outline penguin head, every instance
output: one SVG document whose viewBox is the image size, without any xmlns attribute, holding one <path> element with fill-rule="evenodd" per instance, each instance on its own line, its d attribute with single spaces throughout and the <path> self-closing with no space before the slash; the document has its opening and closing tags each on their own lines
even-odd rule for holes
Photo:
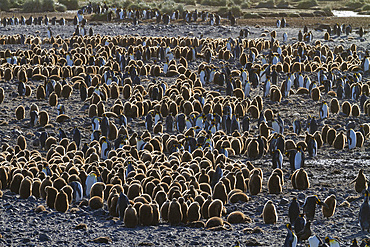
<svg viewBox="0 0 370 247">
<path fill-rule="evenodd" d="M 292 231 L 292 227 L 290 223 L 287 223 L 286 226 L 290 231 Z"/>
</svg>

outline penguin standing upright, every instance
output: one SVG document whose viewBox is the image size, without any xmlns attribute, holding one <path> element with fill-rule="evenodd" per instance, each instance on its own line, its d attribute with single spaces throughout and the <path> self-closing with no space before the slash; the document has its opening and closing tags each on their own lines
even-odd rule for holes
<svg viewBox="0 0 370 247">
<path fill-rule="evenodd" d="M 329 114 L 328 107 L 327 103 L 325 101 L 323 102 L 322 103 L 319 110 L 320 119 L 323 120 L 323 119 L 327 119 Z"/>
<path fill-rule="evenodd" d="M 293 121 L 293 130 L 295 134 L 299 135 L 301 131 L 301 124 L 300 120 L 296 119 Z"/>
<path fill-rule="evenodd" d="M 281 149 L 276 149 L 278 150 L 274 150 L 273 153 L 272 160 L 273 168 L 277 168 L 282 169 L 283 160 L 283 156 L 280 150 Z"/>
<path fill-rule="evenodd" d="M 69 185 L 72 187 L 73 191 L 73 200 L 74 202 L 78 202 L 82 200 L 83 196 L 83 188 L 80 182 L 76 181 L 72 181 Z"/>
<path fill-rule="evenodd" d="M 165 123 L 166 124 L 166 128 L 167 132 L 171 133 L 173 130 L 174 118 L 172 114 L 173 113 L 171 113 L 167 115 Z"/>
<path fill-rule="evenodd" d="M 317 151 L 318 147 L 316 139 L 312 137 L 310 137 L 308 141 L 307 146 L 308 152 L 310 157 L 316 157 L 317 155 Z"/>
<path fill-rule="evenodd" d="M 148 113 L 145 119 L 145 126 L 148 131 L 151 132 L 153 131 L 153 117 L 151 113 Z"/>
<path fill-rule="evenodd" d="M 307 220 L 312 221 L 314 220 L 315 212 L 316 208 L 316 204 L 326 206 L 327 208 L 327 205 L 320 200 L 317 195 L 312 195 L 314 196 L 309 196 L 307 197 L 303 206 L 303 211 L 307 219 Z"/>
<path fill-rule="evenodd" d="M 37 124 L 39 117 L 38 111 L 34 110 L 32 112 L 31 110 L 30 117 L 31 117 L 30 122 L 32 127 L 37 125 Z"/>
<path fill-rule="evenodd" d="M 81 135 L 80 131 L 76 126 L 73 130 L 72 135 L 73 133 L 73 137 L 72 137 L 74 142 L 76 143 L 77 147 L 78 150 L 81 144 Z"/>
<path fill-rule="evenodd" d="M 105 136 L 102 136 L 103 140 L 101 146 L 101 157 L 103 160 L 107 159 L 108 155 L 109 152 L 111 148 L 110 145 L 109 141 L 107 140 Z"/>
<path fill-rule="evenodd" d="M 370 227 L 370 213 L 369 196 L 369 192 L 367 189 L 365 192 L 365 198 L 363 203 L 360 208 L 359 217 L 359 221 L 361 228 L 362 232 L 363 231 L 367 230 L 369 233 Z"/>
<path fill-rule="evenodd" d="M 49 40 L 50 39 L 52 38 L 50 37 L 54 37 L 53 36 L 50 26 L 46 29 L 48 29 L 47 32 Z"/>
<path fill-rule="evenodd" d="M 290 223 L 286 224 L 286 225 L 288 232 L 286 236 L 285 241 L 283 247 L 296 247 L 297 245 L 297 241 L 298 243 L 297 237 L 293 231 L 292 232 L 292 227 Z"/>
<path fill-rule="evenodd" d="M 105 115 L 101 120 L 100 124 L 100 128 L 102 136 L 107 137 L 108 137 L 109 131 L 109 120 Z"/>
<path fill-rule="evenodd" d="M 347 136 L 348 146 L 349 150 L 356 148 L 356 142 L 357 144 L 356 137 L 356 133 L 353 129 L 349 129 L 347 132 Z"/>
<path fill-rule="evenodd" d="M 88 197 L 90 197 L 90 192 L 91 188 L 97 181 L 97 175 L 93 172 L 91 172 L 87 177 L 85 183 L 85 195 Z"/>
<path fill-rule="evenodd" d="M 122 191 L 119 196 L 116 208 L 116 210 L 119 214 L 120 220 L 122 221 L 124 217 L 124 214 L 126 209 L 130 204 L 129 199 Z"/>
<path fill-rule="evenodd" d="M 288 210 L 288 214 L 290 222 L 293 226 L 295 223 L 295 222 L 299 216 L 300 212 L 300 207 L 296 197 L 293 197 L 293 198 L 289 206 Z"/>
<path fill-rule="evenodd" d="M 180 133 L 184 132 L 184 131 L 186 127 L 186 118 L 185 114 L 182 113 L 176 116 L 176 123 L 177 131 L 181 132 Z"/>
</svg>

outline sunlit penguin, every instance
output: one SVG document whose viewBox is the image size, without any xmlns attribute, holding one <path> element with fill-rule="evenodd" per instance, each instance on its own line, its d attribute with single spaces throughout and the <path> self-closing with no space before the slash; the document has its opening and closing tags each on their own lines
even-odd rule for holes
<svg viewBox="0 0 370 247">
<path fill-rule="evenodd" d="M 370 58 L 369 57 L 365 57 L 367 58 L 364 58 L 363 64 L 363 68 L 364 72 L 368 72 L 370 68 Z"/>
<path fill-rule="evenodd" d="M 288 223 L 287 225 L 286 223 L 287 230 L 288 230 L 283 247 L 296 247 L 297 245 L 298 240 L 296 235 L 295 234 L 292 230 L 292 227 L 290 223 Z"/>
<path fill-rule="evenodd" d="M 370 227 L 370 214 L 369 195 L 369 191 L 367 190 L 365 190 L 365 198 L 360 208 L 359 217 L 359 221 L 361 228 L 362 232 L 363 231 L 367 230 L 369 233 Z"/>
<path fill-rule="evenodd" d="M 51 39 L 51 38 L 53 35 L 50 27 L 48 27 L 47 30 L 47 34 L 49 39 Z"/>
<path fill-rule="evenodd" d="M 349 150 L 356 148 L 356 133 L 353 129 L 349 129 L 347 132 L 347 138 L 348 146 Z"/>
<path fill-rule="evenodd" d="M 181 113 L 176 116 L 176 125 L 177 131 L 179 131 L 181 133 L 185 130 L 186 126 L 186 118 L 185 114 Z"/>
<path fill-rule="evenodd" d="M 325 243 L 329 245 L 331 247 L 340 247 L 339 243 L 338 241 L 334 239 L 329 237 L 325 237 Z"/>
<path fill-rule="evenodd" d="M 52 173 L 48 164 L 47 164 L 43 167 L 42 172 L 47 176 L 52 176 Z"/>
<path fill-rule="evenodd" d="M 63 104 L 58 104 L 57 109 L 58 115 L 65 114 L 65 108 Z"/>
<path fill-rule="evenodd" d="M 217 132 L 217 126 L 215 121 L 212 121 L 211 124 L 210 131 L 213 135 L 214 134 Z"/>
<path fill-rule="evenodd" d="M 271 84 L 270 79 L 267 79 L 265 83 L 264 82 L 263 87 L 264 97 L 268 97 L 268 96 L 270 93 Z"/>
<path fill-rule="evenodd" d="M 72 138 L 75 143 L 76 143 L 77 148 L 78 150 L 81 144 L 81 135 L 80 130 L 76 127 L 74 127 L 72 134 Z"/>
<path fill-rule="evenodd" d="M 30 120 L 31 126 L 36 126 L 38 122 L 39 116 L 38 111 L 34 110 L 32 112 L 31 110 L 30 116 Z"/>
<path fill-rule="evenodd" d="M 310 157 L 316 157 L 317 155 L 317 148 L 318 150 L 317 142 L 315 138 L 309 138 L 307 146 L 307 149 Z"/>
<path fill-rule="evenodd" d="M 155 116 L 154 117 L 154 125 L 156 125 L 160 120 L 162 123 L 162 117 L 159 112 L 156 112 Z"/>
<path fill-rule="evenodd" d="M 146 142 L 139 137 L 137 137 L 137 149 L 138 151 L 142 150 L 144 146 L 146 143 Z"/>
<path fill-rule="evenodd" d="M 286 32 L 284 32 L 283 35 L 283 42 L 286 43 L 288 39 L 288 36 Z"/>
<path fill-rule="evenodd" d="M 300 134 L 301 130 L 301 124 L 300 120 L 296 119 L 293 121 L 293 132 L 298 135 Z"/>
<path fill-rule="evenodd" d="M 86 197 L 90 197 L 90 191 L 92 186 L 98 181 L 97 176 L 95 172 L 91 172 L 87 177 L 85 183 L 85 193 Z"/>
<path fill-rule="evenodd" d="M 101 146 L 102 144 L 101 149 L 101 159 L 105 160 L 106 158 L 107 160 L 108 154 L 110 150 L 111 149 L 110 144 L 106 138 L 106 137 L 103 136 L 103 140 Z"/>
<path fill-rule="evenodd" d="M 322 246 L 323 243 L 322 242 L 315 234 L 314 236 L 312 236 L 308 238 L 309 246 L 312 247 L 317 247 Z"/>
<path fill-rule="evenodd" d="M 278 149 L 276 150 L 274 150 L 273 153 L 272 160 L 273 168 L 277 168 L 282 169 L 283 160 L 283 156 L 280 150 Z"/>
<path fill-rule="evenodd" d="M 211 182 L 211 187 L 213 188 L 223 176 L 223 172 L 220 166 L 218 165 L 216 168 L 216 169 L 212 177 Z"/>
<path fill-rule="evenodd" d="M 118 213 L 121 221 L 123 220 L 125 211 L 128 206 L 130 205 L 129 198 L 122 192 L 121 192 L 118 199 L 117 203 L 116 210 Z"/>
<path fill-rule="evenodd" d="M 83 198 L 83 188 L 80 182 L 76 181 L 72 181 L 69 185 L 72 187 L 73 191 L 73 200 L 74 202 L 78 202 L 82 200 Z"/>
<path fill-rule="evenodd" d="M 119 117 L 119 125 L 124 125 L 122 126 L 127 127 L 127 122 L 128 124 L 127 119 L 127 118 L 124 114 L 120 114 Z"/>
<path fill-rule="evenodd" d="M 109 119 L 105 116 L 101 119 L 100 124 L 100 128 L 102 136 L 108 137 L 109 133 Z"/>
<path fill-rule="evenodd" d="M 192 121 L 191 117 L 190 117 L 186 119 L 185 122 L 186 129 L 191 129 L 189 128 L 193 127 Z"/>
<path fill-rule="evenodd" d="M 204 114 L 200 114 L 196 119 L 195 122 L 195 126 L 199 127 L 201 129 L 205 128 L 204 127 L 205 116 Z"/>
<path fill-rule="evenodd" d="M 67 61 L 66 65 L 69 66 L 73 66 L 73 61 L 70 54 L 68 52 L 66 55 L 66 63 Z"/>
<path fill-rule="evenodd" d="M 100 130 L 100 120 L 101 122 L 100 118 L 96 117 L 93 117 L 92 122 L 92 129 L 93 131 Z"/>
<path fill-rule="evenodd" d="M 130 172 L 134 171 L 134 167 L 133 166 L 132 161 L 129 161 L 127 165 L 127 167 L 125 173 L 125 181 L 126 181 Z"/>
<path fill-rule="evenodd" d="M 173 113 L 167 115 L 165 123 L 167 132 L 172 132 L 173 130 L 174 118 L 172 114 Z"/>
<path fill-rule="evenodd" d="M 294 171 L 299 169 L 303 167 L 304 157 L 304 153 L 300 150 L 292 149 L 287 151 L 289 154 L 289 159 L 291 171 L 294 172 Z"/>
<path fill-rule="evenodd" d="M 145 128 L 149 131 L 151 132 L 153 129 L 153 117 L 151 113 L 148 113 L 146 117 L 145 118 Z"/>
</svg>

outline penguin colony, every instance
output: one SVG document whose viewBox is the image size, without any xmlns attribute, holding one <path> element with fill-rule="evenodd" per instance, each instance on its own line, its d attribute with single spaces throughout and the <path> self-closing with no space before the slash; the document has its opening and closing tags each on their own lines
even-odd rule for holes
<svg viewBox="0 0 370 247">
<path fill-rule="evenodd" d="M 279 42 L 274 32 L 270 38 L 248 39 L 245 30 L 241 30 L 240 37 L 224 39 L 177 37 L 104 36 L 77 32 L 71 37 L 64 39 L 57 35 L 45 38 L 17 35 L 0 37 L 0 43 L 9 45 L 26 44 L 28 49 L 0 50 L 0 81 L 15 86 L 11 89 L 0 88 L 0 104 L 12 97 L 37 100 L 29 107 L 19 105 L 14 111 L 14 118 L 34 128 L 43 130 L 32 143 L 20 134 L 14 146 L 3 143 L 0 156 L 0 189 L 8 189 L 25 199 L 31 196 L 44 199 L 47 206 L 60 212 L 68 212 L 71 205 L 88 205 L 92 210 L 106 208 L 111 216 L 120 218 L 126 227 L 149 226 L 167 222 L 171 225 L 185 224 L 191 227 L 205 227 L 213 230 L 232 229 L 231 224 L 251 222 L 249 218 L 238 210 L 227 214 L 227 205 L 257 200 L 259 193 L 282 194 L 287 187 L 299 191 L 310 189 L 309 177 L 304 165 L 306 157 L 315 158 L 324 144 L 335 150 L 360 150 L 369 138 L 370 126 L 367 121 L 370 115 L 369 85 L 366 77 L 369 71 L 369 53 L 353 45 L 347 48 L 341 45 L 331 48 L 324 42 L 314 41 L 307 30 L 298 35 L 298 42 L 288 44 Z M 335 214 L 336 196 L 331 194 L 323 203 L 316 195 L 309 195 L 302 206 L 294 197 L 289 206 L 287 230 L 284 246 L 296 246 L 298 242 L 308 240 L 311 246 L 336 246 L 336 240 L 327 236 L 323 242 L 310 231 L 317 205 L 322 206 L 322 215 L 328 219 Z M 278 105 L 293 98 L 311 100 L 320 103 L 316 115 L 282 119 Z M 368 181 L 361 169 L 354 182 L 356 192 L 365 194 L 364 202 L 359 211 L 359 220 L 362 230 L 370 230 Z M 83 105 L 87 105 L 83 113 L 90 126 L 88 131 L 82 131 L 81 126 L 75 126 L 67 131 L 66 127 L 76 113 L 66 111 L 68 100 L 75 95 Z M 280 223 L 275 203 L 270 199 L 264 206 L 261 217 L 265 224 Z M 272 164 L 265 189 L 263 170 L 252 163 L 262 158 L 269 158 Z M 328 120 L 334 116 L 350 120 L 361 118 L 361 125 L 351 122 L 346 126 L 333 125 Z M 94 10 L 87 8 L 78 12 L 73 24 L 83 21 L 82 12 Z M 134 15 L 139 14 L 117 10 L 117 18 Z M 36 19 L 26 20 L 21 17 L 20 24 L 33 24 Z M 144 14 L 150 19 L 158 15 L 149 11 Z M 195 18 L 188 11 L 182 18 Z M 218 16 L 207 15 L 211 23 Z M 3 19 L 4 26 L 14 20 Z M 173 17 L 162 15 L 163 21 Z M 324 38 L 330 40 L 329 29 Z M 139 121 L 139 130 L 132 128 Z M 204 14 L 196 14 L 195 21 Z M 45 45 L 53 47 L 46 50 Z"/>
</svg>

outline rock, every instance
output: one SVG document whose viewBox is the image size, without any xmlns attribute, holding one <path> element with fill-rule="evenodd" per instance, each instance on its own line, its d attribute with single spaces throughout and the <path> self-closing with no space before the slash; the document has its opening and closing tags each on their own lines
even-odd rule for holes
<svg viewBox="0 0 370 247">
<path fill-rule="evenodd" d="M 50 236 L 44 233 L 41 233 L 39 236 L 39 241 L 43 242 L 46 241 L 50 241 L 51 240 Z"/>
<path fill-rule="evenodd" d="M 99 243 L 103 243 L 108 244 L 109 242 L 113 242 L 112 241 L 109 237 L 98 237 L 89 241 L 90 242 Z"/>
<path fill-rule="evenodd" d="M 38 213 L 42 212 L 46 210 L 44 206 L 42 205 L 37 206 L 34 210 L 37 214 Z"/>
<path fill-rule="evenodd" d="M 259 243 L 256 239 L 252 238 L 249 239 L 244 242 L 245 244 L 245 246 L 261 246 L 263 245 Z"/>
<path fill-rule="evenodd" d="M 299 193 L 297 198 L 300 200 L 305 200 L 305 196 L 306 198 L 305 194 L 301 193 Z"/>
<path fill-rule="evenodd" d="M 285 198 L 282 198 L 279 203 L 279 205 L 287 205 L 289 202 L 289 200 Z"/>
<path fill-rule="evenodd" d="M 86 224 L 82 223 L 79 224 L 74 227 L 75 230 L 87 230 L 88 228 Z"/>
</svg>

